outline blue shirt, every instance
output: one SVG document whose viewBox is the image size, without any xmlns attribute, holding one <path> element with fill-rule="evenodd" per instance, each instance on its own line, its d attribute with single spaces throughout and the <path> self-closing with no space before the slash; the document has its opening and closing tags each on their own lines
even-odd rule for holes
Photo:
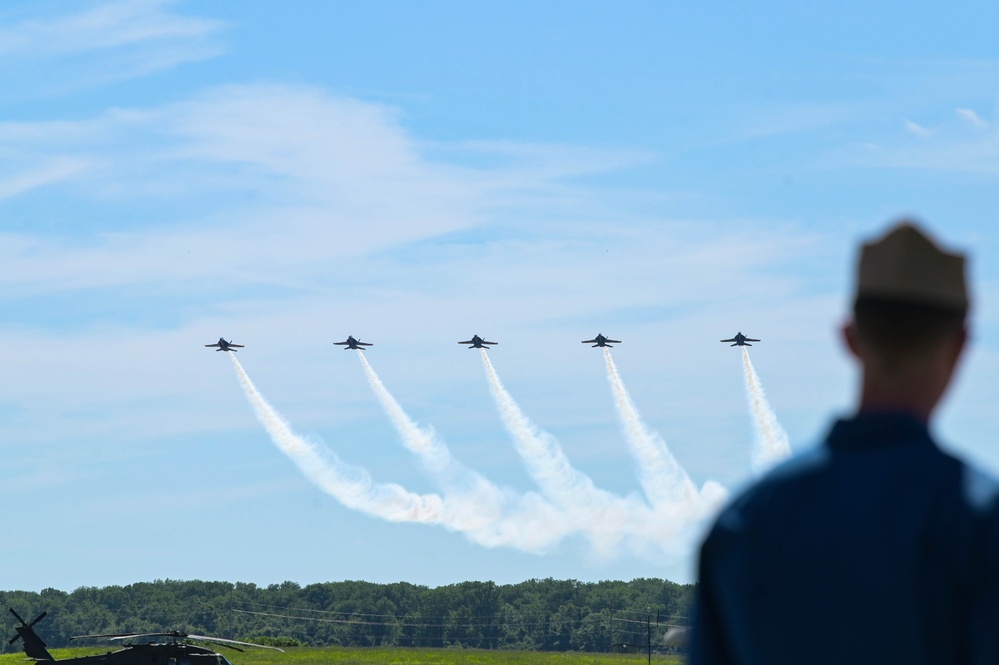
<svg viewBox="0 0 999 665">
<path fill-rule="evenodd" d="M 775 469 L 729 505 L 719 517 L 701 547 L 694 633 L 691 645 L 690 664 L 795 665 L 999 663 L 999 483 L 938 448 L 923 423 L 905 414 L 868 414 L 835 423 L 823 446 Z"/>
</svg>

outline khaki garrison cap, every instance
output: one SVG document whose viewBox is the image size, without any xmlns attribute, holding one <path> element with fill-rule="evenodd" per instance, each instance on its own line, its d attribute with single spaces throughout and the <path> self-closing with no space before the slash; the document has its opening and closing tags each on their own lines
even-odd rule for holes
<svg viewBox="0 0 999 665">
<path fill-rule="evenodd" d="M 856 298 L 868 297 L 941 307 L 966 312 L 970 304 L 966 283 L 964 254 L 944 251 L 916 225 L 908 221 L 900 221 L 879 238 L 864 244 L 860 253 L 857 273 Z"/>
</svg>

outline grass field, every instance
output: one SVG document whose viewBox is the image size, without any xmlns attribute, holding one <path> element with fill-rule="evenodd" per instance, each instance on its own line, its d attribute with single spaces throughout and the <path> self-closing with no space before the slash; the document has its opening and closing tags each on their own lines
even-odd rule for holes
<svg viewBox="0 0 999 665">
<path fill-rule="evenodd" d="M 248 650 L 242 653 L 225 650 L 225 655 L 236 665 L 504 665 L 640 665 L 648 662 L 646 654 L 624 654 L 515 651 L 460 649 L 346 648 L 331 647 L 320 648 L 290 648 L 284 653 L 267 650 Z M 79 648 L 75 649 L 52 649 L 51 653 L 57 660 L 77 656 L 107 653 L 108 649 Z M 0 655 L 0 665 L 26 665 L 24 653 Z M 653 665 L 681 665 L 683 661 L 681 657 L 652 655 Z"/>
</svg>

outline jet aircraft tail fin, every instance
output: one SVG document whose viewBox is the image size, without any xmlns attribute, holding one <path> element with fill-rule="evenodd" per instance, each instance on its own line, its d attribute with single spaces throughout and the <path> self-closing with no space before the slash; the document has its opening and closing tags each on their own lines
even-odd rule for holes
<svg viewBox="0 0 999 665">
<path fill-rule="evenodd" d="M 17 639 L 21 639 L 23 644 L 23 649 L 28 658 L 40 661 L 55 661 L 53 657 L 47 650 L 45 642 L 40 638 L 34 630 L 33 626 L 43 619 L 47 614 L 47 612 L 43 612 L 30 623 L 26 622 L 20 615 L 11 608 L 8 609 L 20 623 L 21 625 L 15 627 L 17 635 L 9 640 L 9 644 L 13 644 Z"/>
</svg>

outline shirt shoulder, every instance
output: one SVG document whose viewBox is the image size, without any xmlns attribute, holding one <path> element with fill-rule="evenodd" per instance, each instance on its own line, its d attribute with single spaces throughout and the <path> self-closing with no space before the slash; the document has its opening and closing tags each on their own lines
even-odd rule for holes
<svg viewBox="0 0 999 665">
<path fill-rule="evenodd" d="M 718 516 L 712 531 L 736 532 L 745 529 L 753 522 L 754 516 L 757 512 L 769 513 L 775 503 L 782 504 L 786 495 L 794 492 L 797 487 L 807 487 L 814 477 L 822 474 L 829 460 L 829 451 L 822 446 L 813 450 L 801 453 L 785 461 L 754 482 L 731 500 Z"/>
<path fill-rule="evenodd" d="M 999 509 L 999 480 L 990 474 L 976 467 L 959 461 L 962 467 L 961 482 L 962 497 L 969 506 L 977 512 L 990 512 Z"/>
</svg>

